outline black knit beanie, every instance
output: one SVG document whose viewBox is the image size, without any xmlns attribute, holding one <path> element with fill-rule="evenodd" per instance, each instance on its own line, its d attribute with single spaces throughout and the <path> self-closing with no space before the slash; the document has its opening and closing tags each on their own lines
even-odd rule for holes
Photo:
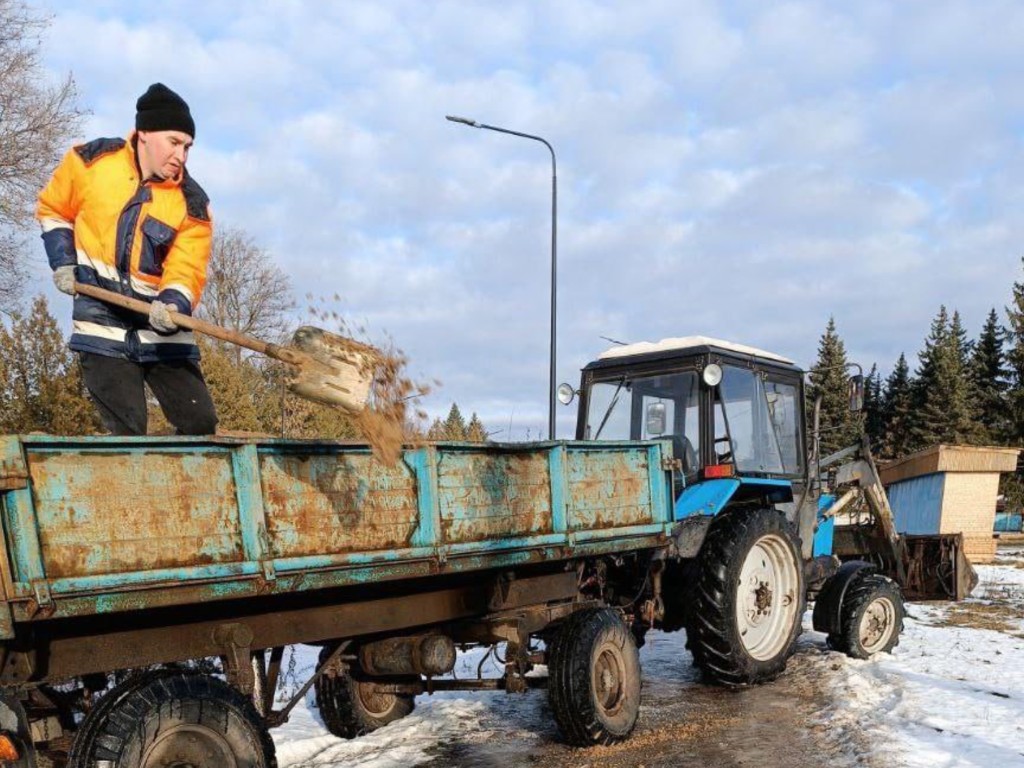
<svg viewBox="0 0 1024 768">
<path fill-rule="evenodd" d="M 176 93 L 161 83 L 155 83 L 137 100 L 136 129 L 144 131 L 158 131 L 173 130 L 183 132 L 195 138 L 195 125 L 187 103 Z"/>
</svg>

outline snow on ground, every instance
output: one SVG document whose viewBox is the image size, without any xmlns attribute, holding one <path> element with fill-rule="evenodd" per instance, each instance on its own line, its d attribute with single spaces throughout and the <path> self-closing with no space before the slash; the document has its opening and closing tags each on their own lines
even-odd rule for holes
<svg viewBox="0 0 1024 768">
<path fill-rule="evenodd" d="M 484 741 L 500 728 L 504 734 L 518 729 L 551 730 L 545 709 L 538 713 L 542 691 L 533 691 L 523 695 L 510 696 L 502 692 L 443 692 L 417 698 L 415 711 L 405 718 L 373 733 L 350 741 L 339 739 L 328 733 L 316 709 L 314 695 L 311 690 L 293 712 L 287 725 L 273 731 L 280 768 L 395 768 L 425 764 L 434 760 L 432 749 L 453 738 L 465 742 Z M 278 707 L 294 694 L 315 668 L 319 649 L 296 647 L 293 675 L 286 674 L 283 687 L 279 690 Z M 459 654 L 455 673 L 460 678 L 476 677 L 478 667 L 486 652 L 480 648 Z M 493 658 L 484 659 L 483 674 L 492 677 L 500 674 Z"/>
<path fill-rule="evenodd" d="M 997 565 L 978 567 L 980 582 L 972 599 L 960 604 L 909 604 L 903 639 L 893 654 L 864 662 L 825 650 L 824 636 L 809 629 L 809 620 L 790 676 L 811 676 L 832 701 L 818 716 L 827 738 L 846 752 L 873 765 L 920 767 L 1024 766 L 1024 549 L 1003 551 Z M 505 744 L 502 765 L 515 766 L 508 754 L 509 741 L 558 738 L 542 691 L 513 696 L 499 692 L 448 692 L 418 697 L 415 713 L 374 733 L 348 742 L 329 735 L 318 716 L 311 692 L 295 710 L 289 723 L 273 732 L 281 768 L 393 768 L 434 763 L 440 746 L 451 742 Z M 694 684 L 680 635 L 653 634 L 641 654 L 646 687 Z M 295 692 L 316 665 L 316 649 L 297 648 L 292 674 L 286 674 L 279 700 Z M 456 672 L 459 677 L 474 677 L 484 652 L 478 650 L 460 655 Z M 497 668 L 489 658 L 485 663 L 484 673 L 495 677 Z M 786 685 L 786 675 L 774 685 Z"/>
<path fill-rule="evenodd" d="M 978 567 L 980 582 L 971 599 L 961 604 L 909 604 L 903 637 L 893 654 L 864 662 L 831 653 L 819 662 L 827 671 L 834 704 L 822 717 L 835 730 L 859 729 L 869 734 L 879 762 L 884 765 L 943 767 L 1024 765 L 1024 552 L 1018 551 L 1003 556 L 999 565 Z"/>
</svg>

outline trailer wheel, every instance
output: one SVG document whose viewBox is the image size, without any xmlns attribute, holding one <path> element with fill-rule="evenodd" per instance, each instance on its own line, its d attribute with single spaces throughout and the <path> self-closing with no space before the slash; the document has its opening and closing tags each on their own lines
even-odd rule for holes
<svg viewBox="0 0 1024 768">
<path fill-rule="evenodd" d="M 791 527 L 782 515 L 774 509 L 765 508 L 751 511 L 737 510 L 723 514 L 712 524 L 699 555 L 699 573 L 695 599 L 692 637 L 688 638 L 695 663 L 711 681 L 730 686 L 741 686 L 773 679 L 783 671 L 800 632 L 805 598 L 805 590 L 799 549 Z"/>
<path fill-rule="evenodd" d="M 132 675 L 119 683 L 102 695 L 98 702 L 86 713 L 77 730 L 68 758 L 68 768 L 88 768 L 87 757 L 93 749 L 96 738 L 110 711 L 126 696 L 137 688 L 161 677 L 179 674 L 176 670 L 160 669 Z"/>
<path fill-rule="evenodd" d="M 548 691 L 550 703 L 561 732 L 569 743 L 576 746 L 607 745 L 624 739 L 633 731 L 639 715 L 641 680 L 639 656 L 633 636 L 617 612 L 610 608 L 580 610 L 573 614 L 558 628 L 550 647 Z"/>
<path fill-rule="evenodd" d="M 878 574 L 864 573 L 856 578 L 847 588 L 840 611 L 840 631 L 828 635 L 828 643 L 832 648 L 855 658 L 866 659 L 878 653 L 889 653 L 898 643 L 903 627 L 905 612 L 902 596 L 898 587 L 892 580 Z"/>
<path fill-rule="evenodd" d="M 274 744 L 249 699 L 219 679 L 204 675 L 179 673 L 164 674 L 134 682 L 116 697 L 107 694 L 112 700 L 102 713 L 97 709 L 91 734 L 80 733 L 75 745 L 73 766 L 115 768 L 160 768 L 186 766 L 193 768 L 277 768 Z"/>
<path fill-rule="evenodd" d="M 325 674 L 317 678 L 314 685 L 317 705 L 324 723 L 330 733 L 340 738 L 351 739 L 374 731 L 411 713 L 415 707 L 415 699 L 413 695 L 379 693 L 373 690 L 372 683 L 357 681 L 347 674 L 330 677 Z M 325 661 L 331 650 L 325 647 L 320 653 L 320 664 Z M 409 682 L 410 678 L 395 677 L 395 683 Z"/>
</svg>

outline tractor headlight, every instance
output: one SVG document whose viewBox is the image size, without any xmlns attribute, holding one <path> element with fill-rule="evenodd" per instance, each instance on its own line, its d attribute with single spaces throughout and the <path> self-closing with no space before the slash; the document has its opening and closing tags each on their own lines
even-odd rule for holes
<svg viewBox="0 0 1024 768">
<path fill-rule="evenodd" d="M 715 363 L 711 363 L 704 367 L 702 374 L 703 381 L 707 386 L 712 387 L 716 386 L 721 382 L 723 374 L 721 366 Z"/>
</svg>

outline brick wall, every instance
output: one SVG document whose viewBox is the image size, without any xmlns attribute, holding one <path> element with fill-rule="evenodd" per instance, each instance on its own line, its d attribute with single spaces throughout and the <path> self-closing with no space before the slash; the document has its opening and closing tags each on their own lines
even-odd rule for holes
<svg viewBox="0 0 1024 768">
<path fill-rule="evenodd" d="M 965 553 L 972 562 L 991 562 L 995 556 L 997 542 L 993 533 L 995 517 L 995 504 L 998 493 L 999 474 L 990 472 L 952 472 L 946 474 L 944 488 L 939 532 L 963 532 Z"/>
</svg>

